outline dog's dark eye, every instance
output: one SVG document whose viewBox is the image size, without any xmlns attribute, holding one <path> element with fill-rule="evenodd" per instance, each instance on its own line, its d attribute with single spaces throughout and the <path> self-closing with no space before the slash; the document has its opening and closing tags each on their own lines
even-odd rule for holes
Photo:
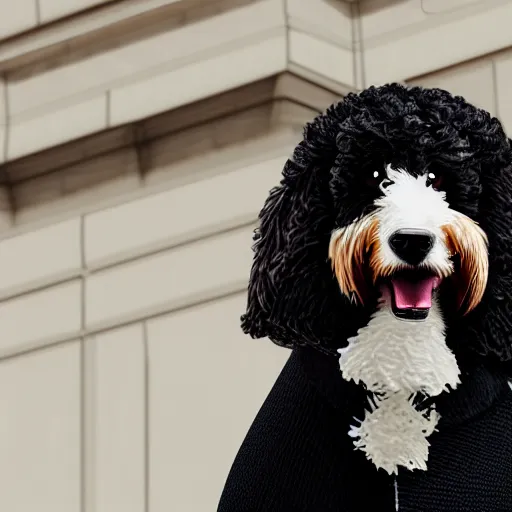
<svg viewBox="0 0 512 512">
<path fill-rule="evenodd" d="M 373 188 L 378 188 L 379 186 L 386 177 L 386 174 L 384 170 L 370 170 L 367 175 L 366 178 L 367 185 Z"/>
<path fill-rule="evenodd" d="M 427 176 L 427 186 L 431 186 L 435 190 L 440 190 L 442 189 L 443 181 L 443 175 L 439 172 L 429 172 Z"/>
</svg>

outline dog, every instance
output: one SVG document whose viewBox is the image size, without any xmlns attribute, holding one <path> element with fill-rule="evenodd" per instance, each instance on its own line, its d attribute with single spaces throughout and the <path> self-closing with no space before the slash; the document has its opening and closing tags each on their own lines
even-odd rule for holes
<svg viewBox="0 0 512 512">
<path fill-rule="evenodd" d="M 512 277 L 512 145 L 498 119 L 444 90 L 390 84 L 350 94 L 305 126 L 304 136 L 285 165 L 281 183 L 272 190 L 259 216 L 243 331 L 256 339 L 266 337 L 278 345 L 293 349 L 289 360 L 253 424 L 231 470 L 218 511 L 318 511 L 393 510 L 422 512 L 465 511 L 512 511 Z"/>
</svg>

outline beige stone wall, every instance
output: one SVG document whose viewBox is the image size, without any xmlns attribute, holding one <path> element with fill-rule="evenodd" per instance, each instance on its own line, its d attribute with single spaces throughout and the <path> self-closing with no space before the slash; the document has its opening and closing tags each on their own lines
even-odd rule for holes
<svg viewBox="0 0 512 512">
<path fill-rule="evenodd" d="M 0 0 L 0 210 L 0 470 L 0 510 L 20 512 L 200 512 L 214 510 L 227 472 L 246 431 L 288 354 L 268 342 L 245 339 L 239 328 L 251 258 L 251 233 L 268 190 L 278 182 L 282 165 L 300 137 L 301 125 L 347 91 L 392 80 L 446 88 L 489 110 L 512 129 L 511 57 L 512 33 L 508 29 L 512 0 L 363 0 L 359 3 L 333 0 Z"/>
</svg>

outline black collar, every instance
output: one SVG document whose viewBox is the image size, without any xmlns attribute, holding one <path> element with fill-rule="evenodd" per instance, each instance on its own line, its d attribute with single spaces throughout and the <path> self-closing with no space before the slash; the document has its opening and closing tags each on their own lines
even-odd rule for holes
<svg viewBox="0 0 512 512">
<path fill-rule="evenodd" d="M 453 425 L 465 422 L 483 413 L 506 395 L 511 392 L 508 379 L 506 375 L 496 370 L 492 370 L 481 364 L 466 372 L 461 377 L 461 384 L 454 390 L 449 393 L 444 393 L 435 399 L 436 408 L 441 417 L 440 426 L 445 425 Z"/>
<path fill-rule="evenodd" d="M 441 417 L 439 426 L 460 424 L 483 413 L 495 403 L 511 391 L 506 375 L 496 370 L 492 370 L 482 364 L 473 366 L 461 376 L 461 384 L 454 390 L 429 400 L 435 402 L 437 410 Z M 367 403 L 367 394 L 362 387 L 346 381 L 342 378 L 339 368 L 338 358 L 321 353 L 314 348 L 304 347 L 297 350 L 300 363 L 309 380 L 326 399 L 335 407 L 342 410 L 351 417 L 361 415 Z"/>
</svg>

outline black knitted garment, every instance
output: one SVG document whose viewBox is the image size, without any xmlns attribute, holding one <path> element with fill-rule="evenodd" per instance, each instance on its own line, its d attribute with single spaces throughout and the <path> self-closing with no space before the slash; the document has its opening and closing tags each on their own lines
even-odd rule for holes
<svg viewBox="0 0 512 512">
<path fill-rule="evenodd" d="M 396 479 L 367 461 L 362 453 L 355 451 L 346 432 L 352 420 L 350 402 L 358 399 L 357 392 L 341 378 L 336 360 L 311 349 L 295 349 L 252 426 L 234 463 L 222 496 L 218 512 L 361 512 L 366 511 L 395 512 L 512 512 L 512 391 L 503 377 L 492 376 L 482 368 L 472 376 L 438 408 L 442 414 L 439 431 L 432 436 L 428 472 L 400 470 Z"/>
<path fill-rule="evenodd" d="M 305 127 L 304 137 L 285 164 L 280 184 L 272 189 L 261 211 L 242 329 L 253 338 L 265 338 L 293 352 L 249 431 L 229 474 L 218 512 L 360 512 L 512 512 L 512 238 L 512 145 L 498 119 L 446 91 L 391 84 L 348 95 Z M 383 248 L 398 256 L 390 241 L 397 235 L 418 236 L 418 226 L 432 247 L 442 248 L 438 260 L 408 260 L 409 256 L 379 261 Z M 418 306 L 416 299 L 397 302 L 396 280 L 402 278 L 404 272 L 430 271 L 428 279 L 439 279 L 428 298 L 437 308 Z M 386 416 L 368 414 L 368 399 L 389 391 L 406 398 L 404 410 L 388 407 Z M 402 335 L 403 314 L 422 314 L 421 308 L 429 310 L 423 320 L 436 321 L 437 330 L 414 331 L 414 336 Z M 460 383 L 444 380 L 434 393 L 427 393 L 429 375 L 443 372 L 446 353 L 454 360 Z M 408 207 L 384 210 L 393 190 L 405 190 L 400 197 Z M 440 422 L 429 430 L 416 417 L 436 410 Z M 346 358 L 358 343 L 366 349 L 346 373 Z M 374 321 L 384 303 L 396 323 Z M 451 240 L 450 218 L 444 211 L 465 222 Z M 410 432 L 428 435 L 428 442 L 411 447 Z M 413 188 L 400 188 L 400 178 L 422 187 L 418 196 L 410 193 Z M 402 363 L 413 351 L 429 354 L 412 364 Z M 389 460 L 407 460 L 393 467 L 376 462 L 384 452 Z M 432 276 L 440 260 L 450 266 L 446 274 Z M 406 329 L 421 329 L 416 316 Z M 415 419 L 402 412 L 418 406 Z M 409 379 L 417 387 L 394 385 Z M 443 350 L 431 351 L 441 338 Z M 442 220 L 428 224 L 438 211 Z M 414 286 L 426 276 L 416 274 Z M 366 380 L 356 372 L 368 371 Z M 372 327 L 372 337 L 362 336 Z M 425 196 L 437 198 L 431 204 Z"/>
</svg>

